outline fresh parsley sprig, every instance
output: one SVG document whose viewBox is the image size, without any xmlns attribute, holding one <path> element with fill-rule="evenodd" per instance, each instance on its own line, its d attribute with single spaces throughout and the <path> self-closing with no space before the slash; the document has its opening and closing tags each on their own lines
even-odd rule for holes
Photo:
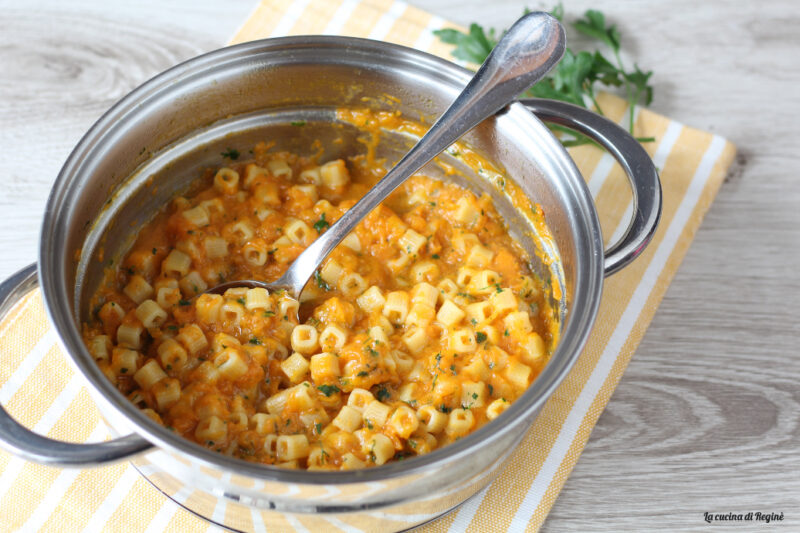
<svg viewBox="0 0 800 533">
<path fill-rule="evenodd" d="M 633 133 L 634 106 L 639 103 L 649 106 L 653 98 L 653 88 L 649 82 L 653 71 L 642 71 L 636 63 L 633 70 L 627 70 L 621 58 L 621 35 L 615 24 L 608 25 L 602 12 L 595 10 L 587 10 L 583 17 L 572 23 L 573 28 L 580 33 L 603 43 L 613 53 L 613 61 L 608 59 L 600 50 L 575 52 L 568 48 L 559 64 L 544 78 L 525 92 L 522 96 L 554 99 L 585 107 L 592 106 L 597 113 L 604 114 L 596 99 L 596 84 L 623 90 L 629 103 L 628 130 Z M 473 23 L 467 32 L 451 29 L 438 30 L 433 33 L 442 41 L 456 46 L 451 54 L 457 59 L 477 64 L 482 63 L 500 39 L 494 29 L 485 30 L 478 23 Z M 559 125 L 551 125 L 551 130 L 569 135 L 561 138 L 562 144 L 569 147 L 593 142 L 588 138 Z M 563 23 L 564 19 L 564 6 L 560 3 L 549 12 Z M 636 138 L 641 142 L 653 142 L 655 138 Z"/>
</svg>

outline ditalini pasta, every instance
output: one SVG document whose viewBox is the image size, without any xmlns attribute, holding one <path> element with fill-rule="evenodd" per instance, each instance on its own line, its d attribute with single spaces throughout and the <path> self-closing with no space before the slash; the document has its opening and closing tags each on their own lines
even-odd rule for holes
<svg viewBox="0 0 800 533">
<path fill-rule="evenodd" d="M 209 287 L 235 279 L 275 280 L 300 253 L 361 197 L 380 175 L 380 169 L 361 160 L 316 162 L 260 144 L 254 150 L 254 160 L 223 167 L 208 175 L 207 188 L 190 197 L 177 198 L 143 230 L 132 249 L 93 296 L 94 312 L 83 328 L 86 345 L 108 379 L 152 419 L 199 445 L 246 460 L 290 468 L 329 469 L 363 468 L 429 452 L 465 436 L 501 414 L 538 376 L 553 349 L 553 318 L 546 289 L 528 267 L 519 246 L 513 242 L 488 197 L 416 174 L 359 225 L 321 266 L 298 302 L 281 292 L 240 288 L 218 295 L 204 294 Z"/>
</svg>

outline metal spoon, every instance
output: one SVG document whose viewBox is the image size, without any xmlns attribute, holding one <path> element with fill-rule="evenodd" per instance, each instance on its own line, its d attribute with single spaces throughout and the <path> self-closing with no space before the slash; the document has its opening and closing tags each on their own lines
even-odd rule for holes
<svg viewBox="0 0 800 533">
<path fill-rule="evenodd" d="M 299 255 L 282 276 L 274 282 L 251 280 L 230 281 L 209 289 L 208 293 L 221 293 L 233 287 L 265 288 L 270 291 L 284 290 L 297 299 L 316 270 L 329 254 L 358 224 L 367 215 L 410 176 L 485 119 L 491 116 L 516 99 L 518 95 L 541 79 L 561 58 L 565 50 L 566 41 L 563 26 L 553 17 L 541 11 L 524 15 L 508 30 L 458 97 L 419 141 L 386 175 L 334 224 Z"/>
</svg>

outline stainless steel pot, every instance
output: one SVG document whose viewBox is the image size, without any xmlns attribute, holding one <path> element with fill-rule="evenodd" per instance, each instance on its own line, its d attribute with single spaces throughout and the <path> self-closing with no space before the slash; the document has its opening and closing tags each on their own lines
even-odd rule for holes
<svg viewBox="0 0 800 533">
<path fill-rule="evenodd" d="M 141 225 L 197 176 L 197 169 L 217 163 L 220 151 L 229 146 L 245 149 L 262 139 L 277 140 L 278 148 L 306 152 L 311 139 L 321 139 L 330 157 L 353 154 L 363 149 L 357 129 L 336 120 L 336 108 L 368 106 L 377 110 L 400 110 L 407 117 L 432 117 L 441 112 L 470 78 L 468 71 L 438 58 L 410 49 L 374 41 L 335 37 L 293 37 L 254 42 L 219 50 L 183 63 L 145 83 L 108 111 L 81 140 L 60 172 L 48 201 L 41 236 L 38 275 L 47 311 L 67 355 L 81 373 L 114 434 L 126 436 L 100 444 L 63 444 L 29 432 L 0 408 L 0 445 L 25 459 L 50 465 L 92 466 L 129 458 L 161 491 L 200 515 L 210 518 L 221 500 L 227 507 L 225 527 L 236 529 L 281 528 L 292 522 L 281 513 L 306 513 L 303 522 L 307 528 L 325 527 L 331 517 L 364 530 L 405 529 L 431 519 L 457 506 L 488 483 L 521 439 L 537 413 L 573 365 L 585 343 L 597 313 L 604 275 L 612 274 L 636 257 L 650 240 L 660 216 L 661 192 L 657 174 L 647 154 L 625 131 L 602 117 L 568 104 L 542 100 L 518 102 L 471 132 L 463 142 L 498 165 L 521 189 L 543 207 L 553 240 L 538 239 L 527 216 L 513 205 L 496 180 L 479 174 L 452 156 L 441 156 L 464 173 L 463 185 L 492 195 L 511 232 L 529 253 L 536 269 L 558 289 L 562 328 L 560 344 L 545 369 L 527 392 L 497 420 L 456 443 L 426 455 L 362 471 L 328 472 L 289 471 L 245 462 L 199 447 L 153 422 L 122 396 L 98 369 L 81 340 L 80 325 L 89 312 L 88 301 L 105 267 L 126 250 Z M 604 251 L 600 228 L 590 194 L 568 154 L 530 109 L 542 119 L 578 129 L 611 151 L 629 175 L 634 193 L 634 218 L 620 243 Z M 37 265 L 31 265 L 0 285 L 0 315 L 37 283 Z M 379 152 L 392 162 L 408 148 L 410 138 L 387 132 Z M 444 175 L 434 163 L 426 170 Z"/>
</svg>

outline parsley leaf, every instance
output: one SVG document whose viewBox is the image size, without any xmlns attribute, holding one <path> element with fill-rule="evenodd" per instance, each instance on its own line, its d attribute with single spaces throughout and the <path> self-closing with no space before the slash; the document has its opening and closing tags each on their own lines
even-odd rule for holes
<svg viewBox="0 0 800 533">
<path fill-rule="evenodd" d="M 340 392 L 340 389 L 335 385 L 331 385 L 325 384 L 317 387 L 317 389 L 321 391 L 326 397 L 330 397 L 332 394 Z"/>
<path fill-rule="evenodd" d="M 330 291 L 331 287 L 321 278 L 320 270 L 316 270 L 314 273 L 314 279 L 318 287 L 326 291 Z"/>
<path fill-rule="evenodd" d="M 319 233 L 321 233 L 323 229 L 327 229 L 330 225 L 328 221 L 326 221 L 325 217 L 325 213 L 322 213 L 320 218 L 317 222 L 313 224 L 314 229 Z"/>
<path fill-rule="evenodd" d="M 488 35 L 478 23 L 472 23 L 468 33 L 463 33 L 457 30 L 451 29 L 444 29 L 432 32 L 445 43 L 457 45 L 452 54 L 455 58 L 479 64 L 483 62 L 497 43 L 497 39 L 494 33 L 494 29 L 489 29 Z"/>
<path fill-rule="evenodd" d="M 584 14 L 585 19 L 579 19 L 573 23 L 574 28 L 581 33 L 599 40 L 603 42 L 613 50 L 618 51 L 620 48 L 620 35 L 615 25 L 606 26 L 604 14 L 597 10 L 587 10 Z"/>
<path fill-rule="evenodd" d="M 376 396 L 379 401 L 384 401 L 390 399 L 391 396 L 387 389 L 383 387 L 382 387 L 376 392 Z"/>
<path fill-rule="evenodd" d="M 487 340 L 487 337 L 486 333 L 482 332 L 477 332 L 476 335 L 476 339 L 477 343 L 481 343 Z"/>
<path fill-rule="evenodd" d="M 648 84 L 649 79 L 653 73 L 652 71 L 645 72 L 641 71 L 637 64 L 634 63 L 634 72 L 629 72 L 624 74 L 624 79 L 630 83 L 635 91 L 634 98 L 638 101 L 641 96 L 644 95 L 644 102 L 646 106 L 652 102 L 653 96 L 653 87 Z"/>
<path fill-rule="evenodd" d="M 232 160 L 236 160 L 240 157 L 240 152 L 237 150 L 229 147 L 226 151 L 222 152 L 221 155 L 222 157 L 231 159 Z"/>
</svg>

